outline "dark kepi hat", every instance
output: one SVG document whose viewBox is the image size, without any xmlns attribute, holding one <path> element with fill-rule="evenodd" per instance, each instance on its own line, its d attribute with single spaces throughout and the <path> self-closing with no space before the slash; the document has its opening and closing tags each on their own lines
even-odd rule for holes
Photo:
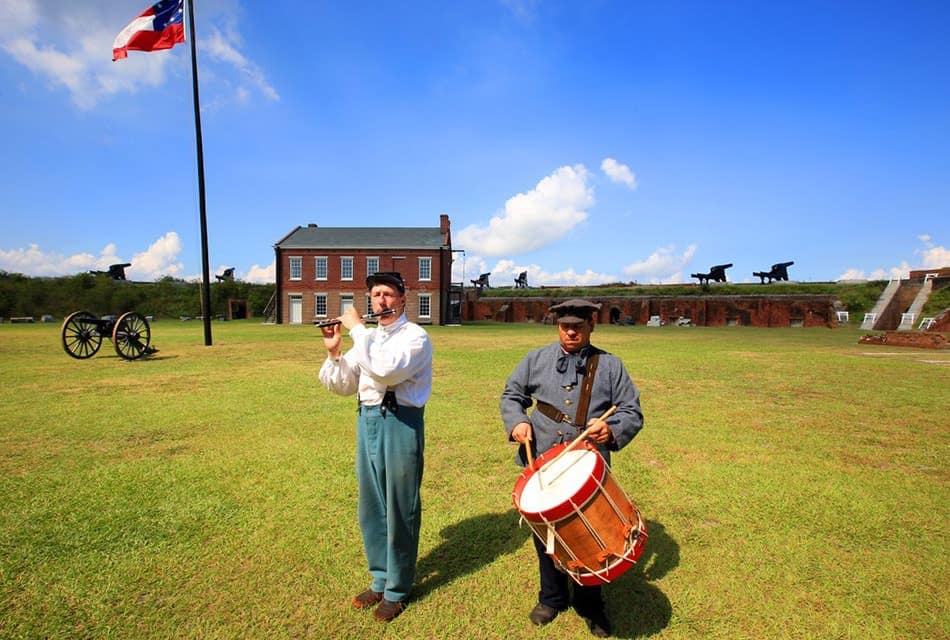
<svg viewBox="0 0 950 640">
<path fill-rule="evenodd" d="M 601 308 L 600 304 L 595 303 L 582 299 L 575 298 L 560 303 L 549 308 L 549 311 L 556 314 L 558 322 L 583 322 L 591 319 L 592 315 Z"/>
<path fill-rule="evenodd" d="M 381 284 L 393 287 L 399 290 L 400 293 L 405 293 L 405 284 L 399 272 L 377 272 L 366 277 L 366 285 L 369 290 L 375 285 Z"/>
</svg>

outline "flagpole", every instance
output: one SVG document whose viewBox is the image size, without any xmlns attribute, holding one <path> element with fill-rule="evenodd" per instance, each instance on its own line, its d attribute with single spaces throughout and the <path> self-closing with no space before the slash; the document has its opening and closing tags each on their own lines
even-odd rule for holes
<svg viewBox="0 0 950 640">
<path fill-rule="evenodd" d="M 201 296 L 205 346 L 212 346 L 210 291 L 210 280 L 205 192 L 202 137 L 201 129 L 195 30 L 193 0 L 185 0 L 188 10 L 193 87 L 193 98 L 195 126 L 198 179 L 202 266 L 202 277 Z"/>
</svg>

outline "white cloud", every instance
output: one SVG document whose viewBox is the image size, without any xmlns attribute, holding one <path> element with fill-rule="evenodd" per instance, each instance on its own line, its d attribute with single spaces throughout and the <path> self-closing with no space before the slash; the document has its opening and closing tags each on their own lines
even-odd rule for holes
<svg viewBox="0 0 950 640">
<path fill-rule="evenodd" d="M 180 238 L 176 232 L 168 232 L 149 246 L 145 251 L 135 254 L 131 260 L 131 266 L 126 270 L 130 278 L 142 280 L 155 280 L 164 276 L 180 277 L 185 265 L 177 260 L 182 248 L 182 244 Z"/>
<path fill-rule="evenodd" d="M 276 269 L 275 262 L 270 262 L 272 263 L 264 268 L 256 264 L 252 265 L 243 279 L 251 283 L 266 284 L 272 284 L 276 282 Z"/>
<path fill-rule="evenodd" d="M 237 48 L 240 44 L 240 39 L 236 32 L 231 30 L 226 34 L 216 27 L 212 27 L 210 37 L 200 39 L 201 48 L 207 51 L 212 59 L 227 63 L 240 72 L 241 76 L 259 91 L 266 99 L 274 101 L 279 100 L 279 94 L 267 80 L 263 72 L 258 65 L 248 59 Z M 234 90 L 235 100 L 242 104 L 248 101 L 251 91 L 242 82 Z"/>
<path fill-rule="evenodd" d="M 33 28 L 39 20 L 38 8 L 35 0 L 0 0 L 0 42 L 15 38 L 20 34 Z"/>
<path fill-rule="evenodd" d="M 54 252 L 43 251 L 37 244 L 31 244 L 26 248 L 6 250 L 0 249 L 0 270 L 38 277 L 48 277 L 73 274 L 90 270 L 107 270 L 109 265 L 124 262 L 117 254 L 115 244 L 109 244 L 101 250 L 98 256 L 88 253 L 81 253 L 67 256 Z"/>
<path fill-rule="evenodd" d="M 926 247 L 918 252 L 922 255 L 923 261 L 921 266 L 924 268 L 941 268 L 950 266 L 950 248 L 935 245 L 931 240 L 930 235 L 922 235 L 918 237 Z"/>
<path fill-rule="evenodd" d="M 612 182 L 624 184 L 631 189 L 635 189 L 637 185 L 635 176 L 628 166 L 620 163 L 614 159 L 608 157 L 603 160 L 601 164 L 602 171 L 609 177 Z"/>
<path fill-rule="evenodd" d="M 860 280 L 879 280 L 900 279 L 906 279 L 909 275 L 910 267 L 907 262 L 902 262 L 900 267 L 892 267 L 888 269 L 882 268 L 875 269 L 869 272 L 860 269 L 850 268 L 836 278 L 837 281 Z"/>
<path fill-rule="evenodd" d="M 893 266 L 888 268 L 882 267 L 869 271 L 854 267 L 846 269 L 842 274 L 838 276 L 837 280 L 874 280 L 905 279 L 909 277 L 909 272 L 913 269 L 937 269 L 950 266 L 950 248 L 934 244 L 930 235 L 924 234 L 917 237 L 925 246 L 921 249 L 916 249 L 913 254 L 921 256 L 920 261 L 915 261 L 918 266 L 912 267 L 907 261 L 903 261 L 897 266 Z"/>
<path fill-rule="evenodd" d="M 662 284 L 684 282 L 683 271 L 692 259 L 697 249 L 697 245 L 691 243 L 682 254 L 677 254 L 675 245 L 658 248 L 645 260 L 627 265 L 623 269 L 624 274 L 639 283 Z"/>
<path fill-rule="evenodd" d="M 535 250 L 558 241 L 587 218 L 586 209 L 594 204 L 594 190 L 588 186 L 589 174 L 583 165 L 579 164 L 572 167 L 565 165 L 540 181 L 533 190 L 515 195 L 506 202 L 503 214 L 492 217 L 486 228 L 471 224 L 455 235 L 455 244 L 467 250 L 491 257 L 523 253 Z"/>
<path fill-rule="evenodd" d="M 176 68 L 184 76 L 189 66 L 187 48 L 179 45 L 172 50 L 153 53 L 132 52 L 127 59 L 116 62 L 111 61 L 112 43 L 116 36 L 148 3 L 130 10 L 130 4 L 119 0 L 79 1 L 69 2 L 69 11 L 64 11 L 61 0 L 0 0 L 0 50 L 55 88 L 66 89 L 73 103 L 82 110 L 91 110 L 104 99 L 123 92 L 133 93 L 143 88 L 163 85 L 170 70 Z M 217 79 L 237 96 L 236 102 L 247 101 L 250 86 L 270 100 L 280 99 L 277 92 L 267 81 L 263 70 L 241 53 L 233 16 L 239 14 L 233 7 L 219 6 L 204 11 L 212 37 L 200 41 L 199 54 L 207 50 L 212 61 L 220 63 L 205 68 L 202 77 L 203 84 L 209 85 Z M 225 35 L 213 24 L 218 21 L 230 23 Z M 227 66 L 237 71 L 237 80 L 232 82 L 233 72 L 227 74 Z M 212 94 L 211 101 L 221 103 L 221 99 Z"/>
<path fill-rule="evenodd" d="M 589 269 L 580 273 L 572 268 L 556 272 L 549 272 L 535 264 L 520 264 L 510 259 L 501 259 L 491 265 L 481 256 L 467 256 L 465 262 L 464 285 L 469 286 L 482 273 L 490 273 L 489 281 L 492 287 L 513 287 L 515 278 L 523 271 L 528 271 L 528 286 L 583 286 L 609 283 L 618 281 L 617 275 L 598 273 Z M 453 266 L 453 280 L 457 282 L 463 281 L 459 260 Z"/>
<path fill-rule="evenodd" d="M 178 233 L 168 232 L 149 246 L 145 251 L 135 254 L 131 260 L 125 260 L 121 257 L 115 244 L 111 243 L 102 248 L 98 255 L 83 252 L 67 256 L 53 251 L 44 251 L 36 244 L 32 244 L 25 248 L 6 250 L 0 249 L 0 270 L 37 277 L 42 276 L 48 277 L 70 275 L 92 270 L 105 271 L 110 265 L 128 262 L 132 265 L 126 269 L 126 274 L 130 279 L 145 280 L 155 280 L 166 275 L 179 277 L 184 265 L 178 260 L 182 245 Z"/>
<path fill-rule="evenodd" d="M 71 3 L 69 12 L 63 12 L 62 3 L 45 0 L 3 0 L 0 5 L 0 50 L 47 82 L 52 88 L 66 88 L 74 105 L 84 110 L 92 109 L 104 97 L 123 91 L 134 91 L 143 86 L 155 86 L 165 82 L 166 66 L 174 60 L 166 55 L 139 56 L 119 64 L 111 63 L 112 42 L 123 25 L 104 22 L 103 16 L 113 16 L 129 10 L 114 3 L 104 3 L 107 7 L 98 7 L 94 4 Z"/>
</svg>

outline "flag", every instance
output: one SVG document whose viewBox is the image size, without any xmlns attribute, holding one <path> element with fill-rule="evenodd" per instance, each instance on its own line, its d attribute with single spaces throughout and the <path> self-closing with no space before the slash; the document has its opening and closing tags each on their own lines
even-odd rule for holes
<svg viewBox="0 0 950 640">
<path fill-rule="evenodd" d="M 122 30 L 115 39 L 113 46 L 113 61 L 126 58 L 128 50 L 152 51 L 172 48 L 176 43 L 184 43 L 183 0 L 162 0 L 147 9 Z"/>
</svg>

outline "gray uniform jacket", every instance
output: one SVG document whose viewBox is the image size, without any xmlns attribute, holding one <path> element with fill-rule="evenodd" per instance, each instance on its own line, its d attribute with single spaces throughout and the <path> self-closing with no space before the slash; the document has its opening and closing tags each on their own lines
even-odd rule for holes
<svg viewBox="0 0 950 640">
<path fill-rule="evenodd" d="M 576 376 L 576 384 L 565 386 L 563 376 L 557 371 L 557 363 L 563 352 L 559 341 L 528 353 L 508 378 L 500 402 L 500 413 L 510 441 L 513 428 L 521 422 L 529 422 L 532 426 L 534 442 L 538 456 L 559 443 L 572 440 L 584 430 L 589 419 L 599 417 L 615 404 L 618 410 L 607 421 L 613 435 L 613 442 L 597 447 L 609 463 L 609 451 L 622 449 L 643 427 L 643 416 L 639 399 L 639 392 L 619 358 L 592 346 L 588 346 L 588 354 L 595 352 L 600 354 L 592 391 L 588 415 L 576 418 L 576 407 L 579 400 L 582 374 Z M 581 424 L 558 423 L 536 410 L 529 416 L 527 412 L 534 400 L 546 402 Z M 518 455 L 520 464 L 526 463 L 522 446 Z"/>
</svg>

